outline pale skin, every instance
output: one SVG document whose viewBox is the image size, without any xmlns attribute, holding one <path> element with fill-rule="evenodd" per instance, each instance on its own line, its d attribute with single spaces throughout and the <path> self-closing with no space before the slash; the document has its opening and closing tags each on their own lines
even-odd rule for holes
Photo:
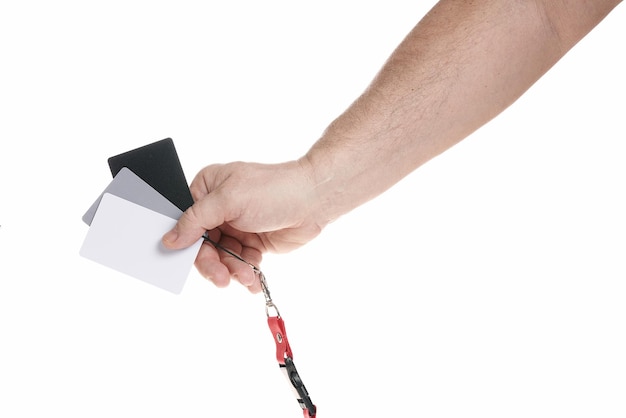
<svg viewBox="0 0 626 418">
<path fill-rule="evenodd" d="M 207 166 L 198 173 L 190 186 L 195 203 L 183 215 L 174 228 L 163 237 L 164 246 L 174 249 L 185 248 L 195 242 L 208 230 L 211 238 L 258 267 L 265 252 L 284 253 L 299 247 L 313 239 L 331 222 L 384 192 L 418 167 L 456 144 L 503 111 L 518 98 L 619 4 L 619 0 L 509 0 L 485 1 L 441 0 L 431 9 L 399 45 L 364 92 L 346 111 L 333 121 L 305 155 L 295 160 L 278 164 L 234 163 Z M 253 292 L 261 291 L 259 281 L 249 266 L 207 243 L 200 249 L 195 265 L 199 273 L 220 287 L 227 286 L 232 277 Z"/>
</svg>

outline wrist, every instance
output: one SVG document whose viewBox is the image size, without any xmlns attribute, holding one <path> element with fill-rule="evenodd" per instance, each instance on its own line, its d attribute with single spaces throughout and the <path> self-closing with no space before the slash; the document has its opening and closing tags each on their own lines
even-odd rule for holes
<svg viewBox="0 0 626 418">
<path fill-rule="evenodd" d="M 304 174 L 305 181 L 307 181 L 307 191 L 309 204 L 310 215 L 314 222 L 322 228 L 335 220 L 343 214 L 336 208 L 337 201 L 331 197 L 333 193 L 333 175 L 326 162 L 323 162 L 323 157 L 310 151 L 297 160 L 300 167 Z"/>
<path fill-rule="evenodd" d="M 312 215 L 320 225 L 327 225 L 357 207 L 368 199 L 361 195 L 368 189 L 359 184 L 362 176 L 360 172 L 368 166 L 359 151 L 351 150 L 349 146 L 345 148 L 342 140 L 334 136 L 329 136 L 327 132 L 321 139 L 317 141 L 305 155 L 298 160 L 308 176 L 312 202 Z"/>
</svg>

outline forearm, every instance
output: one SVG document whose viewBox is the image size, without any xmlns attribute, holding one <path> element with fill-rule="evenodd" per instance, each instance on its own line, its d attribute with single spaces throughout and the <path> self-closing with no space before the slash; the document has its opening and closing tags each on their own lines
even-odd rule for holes
<svg viewBox="0 0 626 418">
<path fill-rule="evenodd" d="M 340 116 L 333 122 L 301 161 L 312 168 L 317 193 L 324 208 L 322 224 L 331 221 L 383 192 L 419 166 L 457 143 L 508 107 L 599 22 L 620 1 L 486 1 L 480 2 L 444 0 L 438 3 L 409 34 L 393 53 L 365 92 Z"/>
</svg>

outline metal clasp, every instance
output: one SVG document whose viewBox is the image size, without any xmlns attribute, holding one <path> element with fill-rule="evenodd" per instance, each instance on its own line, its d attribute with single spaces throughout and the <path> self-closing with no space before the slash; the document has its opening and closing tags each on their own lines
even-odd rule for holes
<svg viewBox="0 0 626 418">
<path fill-rule="evenodd" d="M 263 294 L 265 299 L 266 305 L 265 309 L 267 317 L 274 316 L 280 317 L 280 313 L 277 307 L 272 300 L 268 286 L 264 275 L 260 269 L 253 267 L 254 271 L 258 274 L 260 281 Z M 270 312 L 270 310 L 273 310 L 273 315 Z"/>
</svg>

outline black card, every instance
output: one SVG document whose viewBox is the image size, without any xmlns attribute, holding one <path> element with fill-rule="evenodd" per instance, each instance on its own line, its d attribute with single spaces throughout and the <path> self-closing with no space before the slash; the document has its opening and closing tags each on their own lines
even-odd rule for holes
<svg viewBox="0 0 626 418">
<path fill-rule="evenodd" d="M 172 139 L 168 138 L 110 157 L 108 162 L 113 178 L 122 168 L 126 167 L 184 212 L 193 203 L 193 199 Z"/>
</svg>

